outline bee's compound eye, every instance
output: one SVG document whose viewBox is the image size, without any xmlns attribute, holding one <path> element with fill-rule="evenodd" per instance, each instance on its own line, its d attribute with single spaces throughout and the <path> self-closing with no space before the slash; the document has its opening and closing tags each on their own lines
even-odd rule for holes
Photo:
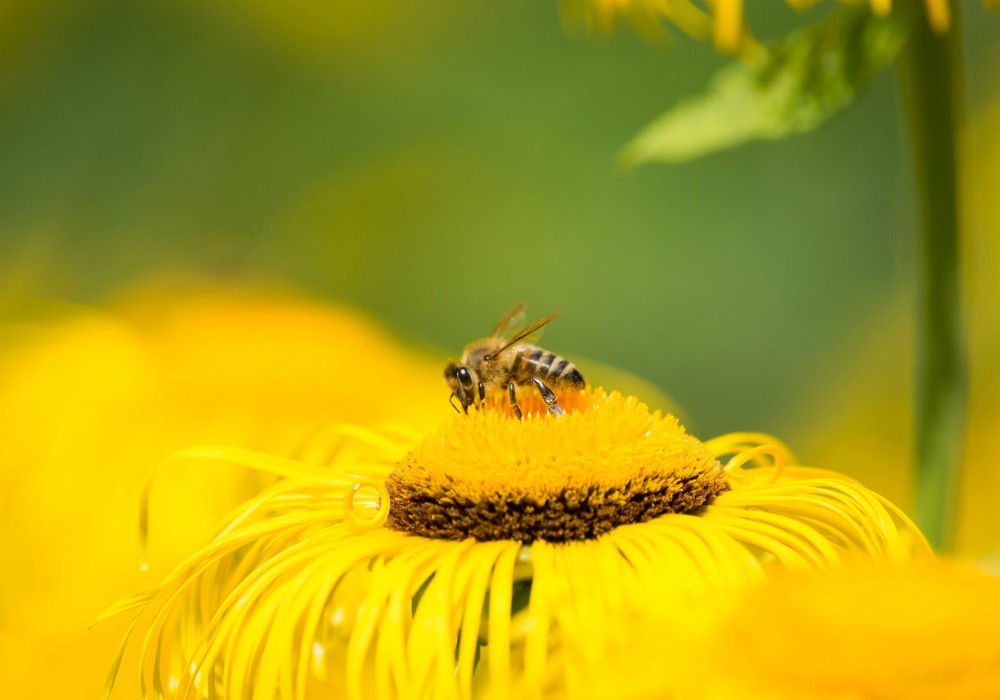
<svg viewBox="0 0 1000 700">
<path fill-rule="evenodd" d="M 457 370 L 457 375 L 460 381 L 464 383 L 471 381 L 471 376 L 469 371 L 466 367 L 462 367 Z"/>
</svg>

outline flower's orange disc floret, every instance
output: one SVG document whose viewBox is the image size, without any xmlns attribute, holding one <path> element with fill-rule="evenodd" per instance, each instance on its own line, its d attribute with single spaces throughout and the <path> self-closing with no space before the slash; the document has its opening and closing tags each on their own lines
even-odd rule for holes
<svg viewBox="0 0 1000 700">
<path fill-rule="evenodd" d="M 486 409 L 459 416 L 417 445 L 400 461 L 385 483 L 390 497 L 389 527 L 436 539 L 514 540 L 524 542 L 539 540 L 559 542 L 594 538 L 620 525 L 645 521 L 667 513 L 686 513 L 708 503 L 729 487 L 719 463 L 702 442 L 687 434 L 674 416 L 652 412 L 635 398 L 589 388 L 559 397 L 567 415 L 559 417 L 548 416 L 539 398 L 527 395 L 521 403 L 526 417 L 521 422 L 512 416 L 508 401 L 500 397 L 488 399 Z"/>
</svg>

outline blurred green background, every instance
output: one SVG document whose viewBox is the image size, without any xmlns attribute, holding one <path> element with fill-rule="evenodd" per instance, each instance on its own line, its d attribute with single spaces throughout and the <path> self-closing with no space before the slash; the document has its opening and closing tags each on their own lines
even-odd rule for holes
<svg viewBox="0 0 1000 700">
<path fill-rule="evenodd" d="M 531 316 L 561 309 L 564 315 L 546 334 L 546 347 L 625 368 L 658 384 L 682 404 L 697 434 L 752 428 L 791 436 L 823 407 L 814 388 L 849 367 L 844 358 L 854 339 L 907 305 L 912 295 L 914 204 L 893 78 L 884 73 L 858 104 L 814 134 L 778 143 L 759 143 L 692 163 L 624 172 L 614 166 L 615 151 L 654 116 L 703 83 L 723 61 L 709 46 L 677 35 L 665 47 L 651 48 L 626 29 L 609 39 L 566 32 L 556 2 L 267 2 L 90 0 L 86 2 L 7 0 L 0 15 L 0 290 L 5 296 L 99 303 L 152 275 L 181 274 L 253 285 L 277 282 L 369 309 L 405 340 L 451 354 L 487 331 L 511 302 L 527 299 Z M 997 94 L 999 18 L 970 3 L 965 11 L 971 112 Z M 751 9 L 751 25 L 760 37 L 776 36 L 804 19 L 780 3 Z M 884 340 L 884 352 L 910 354 L 906 322 Z"/>
</svg>

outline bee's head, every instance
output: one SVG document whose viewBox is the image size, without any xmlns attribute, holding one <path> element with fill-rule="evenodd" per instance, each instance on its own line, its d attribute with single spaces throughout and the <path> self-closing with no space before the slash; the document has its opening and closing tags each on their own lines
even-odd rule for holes
<svg viewBox="0 0 1000 700">
<path fill-rule="evenodd" d="M 469 368 L 454 361 L 450 361 L 444 371 L 444 379 L 452 390 L 450 401 L 457 397 L 464 412 L 468 413 L 468 407 L 474 403 L 476 380 Z"/>
</svg>

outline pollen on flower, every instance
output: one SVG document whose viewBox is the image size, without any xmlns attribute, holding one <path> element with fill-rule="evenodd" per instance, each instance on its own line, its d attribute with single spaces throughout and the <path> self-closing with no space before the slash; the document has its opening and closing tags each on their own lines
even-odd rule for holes
<svg viewBox="0 0 1000 700">
<path fill-rule="evenodd" d="M 673 416 L 652 412 L 635 398 L 588 388 L 559 396 L 566 416 L 549 416 L 538 397 L 527 395 L 520 401 L 525 420 L 515 419 L 505 398 L 488 398 L 485 410 L 458 416 L 412 449 L 396 466 L 385 482 L 390 500 L 388 527 L 432 538 L 563 542 L 595 538 L 621 525 L 645 521 L 667 513 L 686 513 L 705 505 L 730 487 L 718 462 L 704 444 L 688 434 Z"/>
</svg>

